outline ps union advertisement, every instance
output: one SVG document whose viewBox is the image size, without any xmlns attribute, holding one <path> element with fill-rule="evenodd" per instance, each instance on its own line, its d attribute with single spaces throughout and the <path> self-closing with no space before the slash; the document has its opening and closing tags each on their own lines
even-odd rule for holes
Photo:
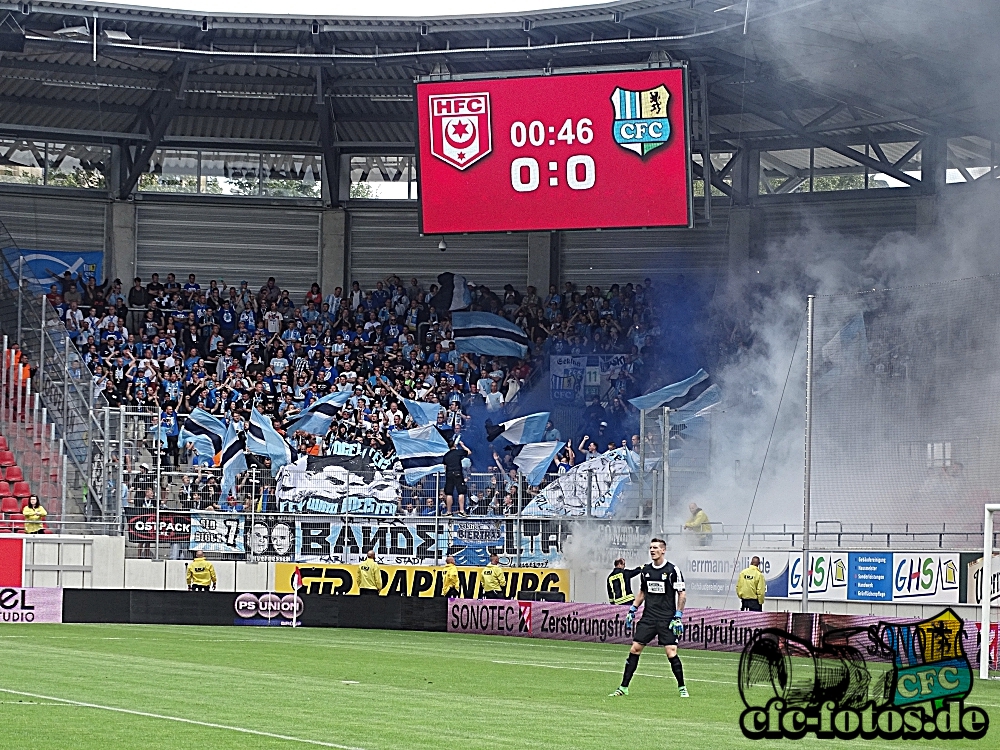
<svg viewBox="0 0 1000 750">
<path fill-rule="evenodd" d="M 691 218 L 685 67 L 671 67 L 651 70 L 421 83 L 417 86 L 420 191 L 422 230 L 425 234 L 627 227 L 690 226 Z"/>
</svg>

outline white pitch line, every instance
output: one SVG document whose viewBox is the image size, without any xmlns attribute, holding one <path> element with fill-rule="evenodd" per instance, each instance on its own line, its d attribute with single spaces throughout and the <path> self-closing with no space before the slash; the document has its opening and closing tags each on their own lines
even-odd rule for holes
<svg viewBox="0 0 1000 750">
<path fill-rule="evenodd" d="M 233 726 L 133 710 L 83 702 L 8 689 L 0 688 L 0 693 L 5 693 L 56 702 L 60 704 L 97 709 L 102 710 L 149 718 L 171 721 L 246 734 L 343 750 L 365 750 L 361 748 L 316 740 L 307 739 Z"/>
<path fill-rule="evenodd" d="M 609 670 L 535 663 L 518 661 L 492 660 L 492 663 L 509 665 L 528 666 L 543 668 L 614 674 L 619 674 L 622 670 Z M 689 678 L 685 677 L 685 682 L 699 682 L 731 685 L 736 683 L 732 681 L 725 681 Z M 673 678 L 673 675 L 661 675 L 646 673 L 641 673 L 635 672 L 636 676 L 640 676 L 667 679 Z"/>
</svg>

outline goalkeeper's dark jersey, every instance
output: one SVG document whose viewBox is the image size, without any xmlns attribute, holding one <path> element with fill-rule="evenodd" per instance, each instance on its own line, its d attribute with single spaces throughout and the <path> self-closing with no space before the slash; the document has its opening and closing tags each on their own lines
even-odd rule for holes
<svg viewBox="0 0 1000 750">
<path fill-rule="evenodd" d="M 662 566 L 658 568 L 651 563 L 644 566 L 640 571 L 641 591 L 645 593 L 643 618 L 649 617 L 655 620 L 669 620 L 673 618 L 676 611 L 676 598 L 677 592 L 686 590 L 683 577 L 679 569 L 668 561 Z"/>
</svg>

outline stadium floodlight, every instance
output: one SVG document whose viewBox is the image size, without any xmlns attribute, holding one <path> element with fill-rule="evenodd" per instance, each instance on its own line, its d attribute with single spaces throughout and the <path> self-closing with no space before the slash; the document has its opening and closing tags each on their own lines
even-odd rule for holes
<svg viewBox="0 0 1000 750">
<path fill-rule="evenodd" d="M 85 24 L 83 25 L 70 27 L 66 27 L 53 31 L 54 35 L 67 37 L 74 36 L 90 37 L 90 32 L 89 27 Z"/>
<path fill-rule="evenodd" d="M 992 571 L 993 541 L 993 514 L 1000 510 L 1000 504 L 985 504 L 983 559 L 981 577 L 982 584 L 980 630 L 980 679 L 988 679 L 990 660 L 989 655 L 990 625 L 992 598 Z"/>
<path fill-rule="evenodd" d="M 132 40 L 127 32 L 119 30 L 105 29 L 104 34 L 109 40 L 116 41 L 130 42 Z"/>
</svg>

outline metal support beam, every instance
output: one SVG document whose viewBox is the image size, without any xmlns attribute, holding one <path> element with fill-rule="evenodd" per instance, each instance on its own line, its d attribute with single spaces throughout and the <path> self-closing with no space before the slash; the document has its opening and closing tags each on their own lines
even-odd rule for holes
<svg viewBox="0 0 1000 750">
<path fill-rule="evenodd" d="M 884 173 L 913 187 L 921 186 L 920 180 L 915 178 L 896 168 L 890 163 L 876 160 L 867 155 L 824 135 L 808 131 L 799 123 L 787 115 L 780 117 L 775 113 L 757 106 L 749 102 L 745 102 L 744 106 L 746 111 L 786 129 L 790 132 L 819 146 L 834 151 L 876 171 Z M 729 99 L 728 92 L 714 91 L 714 95 Z"/>
<path fill-rule="evenodd" d="M 319 126 L 320 144 L 323 160 L 323 174 L 325 182 L 325 195 L 329 205 L 336 207 L 340 205 L 340 151 L 336 144 L 337 138 L 335 114 L 332 105 L 332 98 L 326 94 L 326 79 L 328 74 L 323 67 L 318 67 L 316 71 L 316 97 L 315 108 Z"/>
<path fill-rule="evenodd" d="M 709 183 L 718 189 L 726 195 L 736 201 L 737 197 L 732 187 L 720 179 L 715 171 L 711 166 L 711 162 L 708 163 L 708 171 L 711 176 Z M 694 177 L 704 180 L 706 175 L 700 164 L 692 160 L 692 169 Z M 711 191 L 707 184 L 705 188 L 707 194 Z"/>
<path fill-rule="evenodd" d="M 190 61 L 176 60 L 167 79 L 177 81 L 172 91 L 168 90 L 161 92 L 155 107 L 155 113 L 149 113 L 153 124 L 149 136 L 149 141 L 145 143 L 136 157 L 126 178 L 122 183 L 119 193 L 121 199 L 127 198 L 137 184 L 141 174 L 145 171 L 154 152 L 159 145 L 184 98 L 184 85 L 190 69 Z"/>
</svg>

